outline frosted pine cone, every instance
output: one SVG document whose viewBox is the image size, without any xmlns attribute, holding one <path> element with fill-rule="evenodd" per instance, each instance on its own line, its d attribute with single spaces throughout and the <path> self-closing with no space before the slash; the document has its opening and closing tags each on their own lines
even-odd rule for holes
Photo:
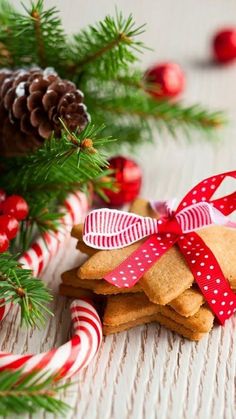
<svg viewBox="0 0 236 419">
<path fill-rule="evenodd" d="M 89 116 L 83 103 L 83 93 L 71 82 L 60 78 L 55 71 L 49 68 L 44 70 L 37 68 L 33 68 L 28 70 L 19 70 L 13 71 L 6 69 L 0 70 L 0 155 L 5 156 L 9 156 L 23 154 L 39 147 L 54 132 L 56 136 L 60 136 L 61 128 L 60 117 L 64 122 L 71 131 L 77 130 L 79 132 L 83 130 L 89 121 Z"/>
</svg>

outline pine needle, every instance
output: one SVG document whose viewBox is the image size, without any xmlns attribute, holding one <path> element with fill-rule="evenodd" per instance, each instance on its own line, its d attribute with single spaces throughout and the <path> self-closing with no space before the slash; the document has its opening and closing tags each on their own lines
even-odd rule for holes
<svg viewBox="0 0 236 419">
<path fill-rule="evenodd" d="M 0 299 L 4 298 L 6 303 L 11 303 L 18 304 L 21 310 L 21 322 L 29 326 L 35 326 L 39 327 L 43 325 L 47 314 L 52 314 L 46 305 L 51 299 L 51 297 L 44 283 L 39 279 L 33 277 L 31 270 L 23 269 L 17 261 L 17 256 L 13 256 L 8 253 L 0 253 Z"/>
<path fill-rule="evenodd" d="M 43 373 L 35 372 L 22 377 L 22 371 L 20 370 L 16 371 L 10 370 L 6 371 L 0 372 L 0 416 L 5 416 L 11 414 L 18 414 L 28 413 L 32 414 L 41 409 L 43 409 L 47 412 L 60 415 L 60 417 L 64 417 L 70 408 L 67 404 L 56 398 L 58 393 L 64 386 L 54 384 L 54 377 L 52 377 L 45 379 Z"/>
</svg>

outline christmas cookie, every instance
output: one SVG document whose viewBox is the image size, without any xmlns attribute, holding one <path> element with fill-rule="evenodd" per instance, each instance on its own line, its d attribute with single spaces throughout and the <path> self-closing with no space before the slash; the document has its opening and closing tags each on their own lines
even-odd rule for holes
<svg viewBox="0 0 236 419">
<path fill-rule="evenodd" d="M 187 318 L 177 314 L 174 310 L 169 307 L 165 307 L 151 303 L 144 294 L 137 294 L 118 295 L 108 297 L 103 319 L 103 328 L 104 334 L 110 334 L 129 329 L 140 324 L 155 322 L 156 321 L 183 336 L 193 340 L 199 340 L 213 328 L 214 316 L 210 310 L 206 306 L 201 307 L 195 315 Z"/>
<path fill-rule="evenodd" d="M 175 245 L 167 252 L 144 274 L 140 281 L 141 286 L 145 293 L 152 302 L 163 305 L 167 304 L 193 285 L 194 278 L 183 256 Z M 220 226 L 214 226 L 197 232 L 203 239 L 207 246 L 212 250 L 218 261 L 225 276 L 229 281 L 232 287 L 235 288 L 236 282 L 236 231 Z M 87 260 L 82 265 L 78 270 L 78 277 L 82 279 L 101 279 L 118 266 L 141 245 L 139 241 L 137 243 L 121 249 L 98 251 Z"/>
<path fill-rule="evenodd" d="M 133 287 L 128 290 L 125 288 L 118 288 L 110 284 L 103 280 L 88 280 L 84 279 L 82 280 L 78 278 L 77 273 L 77 268 L 64 272 L 61 277 L 64 285 L 70 286 L 76 288 L 81 288 L 90 290 L 97 294 L 107 295 L 111 294 L 126 293 L 128 292 L 133 293 L 141 292 L 142 290 L 140 284 L 137 284 Z"/>
<path fill-rule="evenodd" d="M 103 280 L 93 280 L 79 279 L 77 275 L 77 268 L 67 271 L 62 274 L 62 283 L 66 286 L 71 288 L 66 288 L 69 292 L 68 296 L 72 295 L 77 298 L 76 288 L 90 290 L 97 294 L 108 295 L 126 293 L 135 293 L 143 291 L 139 282 L 134 287 L 130 288 L 118 288 L 111 284 L 110 284 Z M 185 317 L 193 316 L 199 309 L 204 302 L 204 299 L 201 293 L 196 289 L 192 287 L 170 302 L 169 306 L 173 308 L 176 312 Z M 73 288 L 75 289 L 73 295 Z"/>
</svg>

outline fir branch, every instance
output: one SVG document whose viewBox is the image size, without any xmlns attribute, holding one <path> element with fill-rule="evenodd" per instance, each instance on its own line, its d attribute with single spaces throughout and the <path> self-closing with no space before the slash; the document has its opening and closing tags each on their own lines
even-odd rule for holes
<svg viewBox="0 0 236 419">
<path fill-rule="evenodd" d="M 45 304 L 49 302 L 51 298 L 45 285 L 40 279 L 34 278 L 31 270 L 23 269 L 17 261 L 17 256 L 13 256 L 8 253 L 0 253 L 0 292 L 1 298 L 4 298 L 5 302 L 12 302 L 19 305 L 21 310 L 21 322 L 26 324 L 28 326 L 36 326 L 38 327 L 44 323 L 45 317 L 46 314 L 50 313 Z"/>
<path fill-rule="evenodd" d="M 136 53 L 142 51 L 144 44 L 135 38 L 144 32 L 144 25 L 137 27 L 134 22 L 131 14 L 128 18 L 124 18 L 122 14 L 117 12 L 115 18 L 107 16 L 100 22 L 83 30 L 78 34 L 74 36 L 74 41 L 71 47 L 70 55 L 71 59 L 68 69 L 70 75 L 79 74 L 86 71 L 85 78 L 91 73 L 94 74 L 100 73 L 105 78 L 115 74 L 123 68 L 127 68 L 128 64 L 135 62 L 137 59 Z"/>
<path fill-rule="evenodd" d="M 64 417 L 70 408 L 67 404 L 56 398 L 58 392 L 67 386 L 63 385 L 54 384 L 54 377 L 45 378 L 42 373 L 35 372 L 22 376 L 22 371 L 20 370 L 16 371 L 11 370 L 0 372 L 0 416 L 5 416 L 11 414 L 20 414 L 27 413 L 32 414 L 43 408 L 47 412 L 60 415 Z"/>
<path fill-rule="evenodd" d="M 90 103 L 90 97 L 87 97 L 87 104 L 90 110 L 91 115 L 96 124 L 100 124 L 102 119 L 106 124 L 108 133 L 112 132 L 114 135 L 118 135 L 119 141 L 127 141 L 127 136 L 131 145 L 148 138 L 153 139 L 152 129 L 155 125 L 160 131 L 164 128 L 168 129 L 171 135 L 175 137 L 177 132 L 181 130 L 184 132 L 185 136 L 189 137 L 191 130 L 196 129 L 206 134 L 210 134 L 225 123 L 225 118 L 223 112 L 211 112 L 199 105 L 187 106 L 179 102 L 163 101 L 156 100 L 143 90 L 142 86 L 131 86 L 127 89 L 126 83 L 120 83 L 117 80 L 102 84 L 102 93 L 95 83 L 90 80 L 87 85 L 84 84 L 85 93 L 88 89 L 92 95 L 92 103 Z"/>
<path fill-rule="evenodd" d="M 27 8 L 24 4 L 25 14 L 21 14 L 12 7 L 7 17 L 7 8 L 11 8 L 5 0 L 6 6 L 0 10 L 0 19 L 6 23 L 0 29 L 0 41 L 2 41 L 11 55 L 13 60 L 13 66 L 22 67 L 29 65 L 33 65 L 37 64 L 43 66 L 55 66 L 59 70 L 63 63 L 67 55 L 66 38 L 58 15 L 58 11 L 54 8 L 50 8 L 44 11 L 44 0 L 39 0 L 35 2 L 31 2 L 31 7 Z"/>
<path fill-rule="evenodd" d="M 182 125 L 200 127 L 208 129 L 217 127 L 222 124 L 222 114 L 218 112 L 209 113 L 198 105 L 188 106 L 190 107 L 184 107 L 179 104 L 161 101 L 146 100 L 139 103 L 137 102 L 133 103 L 132 98 L 126 96 L 126 98 L 117 98 L 111 102 L 105 100 L 98 103 L 96 106 L 107 112 L 119 115 L 128 115 L 140 118 L 148 119 L 149 118 L 165 123 L 170 128 L 178 124 L 178 126 Z M 126 107 L 124 107 L 124 99 L 126 100 Z M 142 109 L 140 105 L 146 105 Z"/>
<path fill-rule="evenodd" d="M 35 193 L 43 188 L 44 192 L 51 188 L 51 185 L 57 184 L 59 188 L 63 189 L 65 192 L 72 189 L 71 184 L 78 188 L 81 183 L 84 183 L 98 176 L 108 164 L 102 152 L 97 151 L 100 147 L 104 147 L 107 143 L 114 140 L 109 137 L 100 137 L 99 134 L 104 127 L 95 128 L 94 125 L 88 124 L 81 134 L 71 133 L 65 129 L 60 139 L 53 137 L 45 142 L 42 147 L 37 150 L 32 154 L 21 157 L 4 160 L 2 159 L 3 168 L 5 164 L 5 172 L 1 177 L 0 184 L 5 183 L 7 192 L 18 191 L 25 195 L 29 192 Z M 90 141 L 86 146 L 86 140 Z"/>
<path fill-rule="evenodd" d="M 64 124 L 64 130 L 60 139 L 53 137 L 49 140 L 45 142 L 43 146 L 30 155 L 14 158 L 2 159 L 1 163 L 4 169 L 0 179 L 0 188 L 2 185 L 8 194 L 17 193 L 22 194 L 29 204 L 30 211 L 29 216 L 21 225 L 21 229 L 19 241 L 19 248 L 22 253 L 29 245 L 32 238 L 32 233 L 35 227 L 41 234 L 47 231 L 56 229 L 58 225 L 58 221 L 62 215 L 57 208 L 64 200 L 68 192 L 80 189 L 85 190 L 87 184 L 101 175 L 108 164 L 104 155 L 98 150 L 103 148 L 113 140 L 108 136 L 102 136 L 101 131 L 104 127 L 96 128 L 93 124 L 88 124 L 84 131 L 79 134 L 68 131 Z"/>
<path fill-rule="evenodd" d="M 41 6 L 40 9 L 38 4 L 37 5 L 33 5 L 31 13 L 32 18 L 34 22 L 35 35 L 37 46 L 38 54 L 38 58 L 40 65 L 40 66 L 45 67 L 46 61 L 45 53 L 43 36 L 42 32 L 41 15 L 38 10 L 41 9 Z"/>
</svg>

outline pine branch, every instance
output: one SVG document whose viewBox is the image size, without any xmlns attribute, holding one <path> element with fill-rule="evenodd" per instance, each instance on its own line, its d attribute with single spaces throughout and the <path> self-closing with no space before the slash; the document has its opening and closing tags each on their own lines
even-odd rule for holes
<svg viewBox="0 0 236 419">
<path fill-rule="evenodd" d="M 216 131 L 214 130 L 225 123 L 223 112 L 211 112 L 198 105 L 186 106 L 179 102 L 163 101 L 158 101 L 152 98 L 149 94 L 145 92 L 143 85 L 130 85 L 128 89 L 126 84 L 130 81 L 125 79 L 109 81 L 111 83 L 98 83 L 90 79 L 88 83 L 83 85 L 85 92 L 89 89 L 92 100 L 87 95 L 87 104 L 90 110 L 92 119 L 98 124 L 104 121 L 107 127 L 107 134 L 111 133 L 119 138 L 119 143 L 128 137 L 130 144 L 136 144 L 140 141 L 153 138 L 152 130 L 155 125 L 160 131 L 164 128 L 168 129 L 171 135 L 175 137 L 177 132 L 182 130 L 188 138 L 192 129 L 196 129 L 207 135 Z M 137 83 L 138 78 L 134 79 Z"/>
<path fill-rule="evenodd" d="M 41 20 L 41 14 L 39 13 L 39 9 L 38 5 L 34 6 L 34 4 L 31 13 L 32 18 L 34 22 L 34 26 L 36 42 L 37 45 L 38 55 L 39 62 L 41 67 L 45 67 L 46 61 L 43 36 Z"/>
<path fill-rule="evenodd" d="M 151 100 L 142 101 L 134 103 L 131 98 L 126 96 L 125 98 L 117 98 L 111 102 L 105 100 L 97 103 L 97 107 L 104 111 L 119 115 L 129 115 L 135 117 L 147 119 L 150 118 L 167 124 L 170 129 L 177 124 L 187 125 L 209 129 L 214 128 L 222 124 L 220 112 L 209 113 L 199 106 L 195 105 L 188 107 L 183 107 L 179 104 L 161 101 L 159 102 L 155 102 Z M 126 102 L 127 107 L 124 107 L 124 99 Z M 146 105 L 142 109 L 140 105 Z"/>
<path fill-rule="evenodd" d="M 113 141 L 110 137 L 98 137 L 103 127 L 95 128 L 94 125 L 89 124 L 82 133 L 78 134 L 70 132 L 65 129 L 60 139 L 53 137 L 44 143 L 42 147 L 37 150 L 32 154 L 16 158 L 2 159 L 2 165 L 5 166 L 5 172 L 1 177 L 0 184 L 5 183 L 7 191 L 10 193 L 17 190 L 25 195 L 29 192 L 37 192 L 42 189 L 42 184 L 44 191 L 50 190 L 51 186 L 58 185 L 58 188 L 63 188 L 65 192 L 71 189 L 72 183 L 77 189 L 82 184 L 98 176 L 107 165 L 107 162 L 102 152 L 97 151 L 100 147 L 104 147 L 108 142 Z"/>
<path fill-rule="evenodd" d="M 58 12 L 54 7 L 44 11 L 44 0 L 40 0 L 31 3 L 31 7 L 27 8 L 23 5 L 25 10 L 25 14 L 20 13 L 11 7 L 7 1 L 4 1 L 5 5 L 0 11 L 0 21 L 5 22 L 0 29 L 0 40 L 5 46 L 11 55 L 13 62 L 13 66 L 18 67 L 29 65 L 54 66 L 60 69 L 67 54 L 66 39 L 64 32 L 62 28 L 61 21 L 58 17 Z M 10 13 L 7 12 L 10 7 Z"/>
<path fill-rule="evenodd" d="M 137 52 L 141 52 L 144 48 L 144 44 L 135 38 L 144 32 L 144 25 L 137 27 L 134 22 L 131 14 L 128 18 L 124 18 L 122 14 L 117 12 L 115 17 L 107 16 L 100 22 L 83 30 L 78 34 L 74 36 L 74 40 L 71 46 L 70 57 L 71 63 L 68 67 L 68 71 L 70 76 L 80 75 L 84 70 L 86 78 L 90 73 L 95 74 L 99 73 L 105 78 L 115 74 L 122 68 L 126 68 L 131 63 L 137 61 Z"/>
<path fill-rule="evenodd" d="M 20 265 L 17 261 L 17 256 L 13 256 L 8 253 L 0 253 L 0 294 L 1 298 L 4 298 L 5 302 L 12 302 L 19 305 L 21 310 L 21 322 L 26 324 L 28 326 L 36 326 L 38 327 L 44 323 L 46 313 L 47 314 L 51 314 L 45 305 L 51 300 L 51 298 L 45 285 L 40 279 L 34 278 L 31 271 L 26 269 L 22 269 Z"/>
<path fill-rule="evenodd" d="M 67 386 L 53 384 L 54 376 L 47 379 L 42 375 L 36 372 L 27 375 L 22 378 L 22 370 L 14 371 L 10 370 L 8 371 L 0 372 L 0 416 L 4 416 L 11 414 L 20 414 L 27 413 L 32 414 L 43 408 L 47 412 L 60 415 L 60 417 L 65 416 L 69 409 L 69 406 L 56 398 L 58 392 Z"/>
<path fill-rule="evenodd" d="M 29 246 L 32 236 L 32 232 L 35 226 L 41 234 L 49 230 L 55 230 L 58 225 L 58 221 L 62 214 L 57 209 L 58 205 L 63 202 L 68 192 L 80 189 L 84 190 L 90 181 L 95 179 L 101 175 L 108 164 L 103 153 L 98 150 L 102 149 L 113 140 L 109 137 L 101 136 L 101 131 L 104 127 L 96 128 L 90 123 L 81 134 L 69 132 L 64 125 L 64 130 L 60 139 L 53 137 L 49 140 L 45 142 L 43 146 L 32 154 L 16 158 L 2 159 L 1 164 L 4 170 L 0 178 L 0 187 L 4 187 L 8 194 L 17 193 L 22 194 L 28 202 L 30 209 L 29 217 L 22 224 L 20 238 L 20 250 L 23 251 Z"/>
</svg>

